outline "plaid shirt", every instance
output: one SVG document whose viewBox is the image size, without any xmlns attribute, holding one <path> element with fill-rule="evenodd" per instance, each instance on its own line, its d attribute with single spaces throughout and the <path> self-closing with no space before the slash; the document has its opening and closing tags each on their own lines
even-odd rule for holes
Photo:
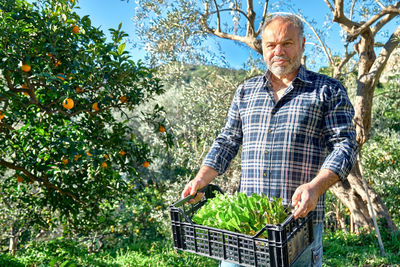
<svg viewBox="0 0 400 267">
<path fill-rule="evenodd" d="M 347 94 L 346 90 L 339 81 L 324 75 L 308 71 L 302 65 L 296 77 L 286 90 L 279 101 L 274 101 L 272 86 L 267 75 L 254 77 L 240 85 L 236 92 L 227 116 L 226 124 L 219 135 L 215 140 L 209 152 L 203 161 L 203 165 L 212 167 L 220 174 L 224 173 L 237 153 L 241 144 L 243 145 L 241 167 L 242 175 L 239 190 L 248 194 L 257 193 L 263 193 L 269 196 L 282 197 L 284 206 L 290 204 L 292 195 L 297 187 L 312 180 L 322 168 L 330 169 L 337 174 L 344 181 L 355 163 L 358 147 L 355 130 L 352 120 L 354 111 Z M 325 193 L 319 198 L 314 216 L 314 223 L 323 222 Z"/>
</svg>

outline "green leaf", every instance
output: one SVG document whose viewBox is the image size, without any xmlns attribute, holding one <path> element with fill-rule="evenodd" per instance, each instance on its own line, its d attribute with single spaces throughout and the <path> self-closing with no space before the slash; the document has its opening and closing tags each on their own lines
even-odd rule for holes
<svg viewBox="0 0 400 267">
<path fill-rule="evenodd" d="M 121 55 L 122 55 L 125 49 L 126 43 L 122 43 L 122 44 L 118 46 L 118 54 Z"/>
<path fill-rule="evenodd" d="M 270 202 L 266 196 L 254 194 L 249 197 L 243 193 L 237 193 L 232 196 L 228 195 L 218 194 L 213 198 L 208 200 L 208 202 L 194 215 L 193 220 L 197 223 L 210 226 L 217 228 L 240 232 L 251 235 L 253 235 L 264 227 L 266 223 L 281 223 L 287 216 L 281 198 L 277 199 L 275 198 Z"/>
</svg>

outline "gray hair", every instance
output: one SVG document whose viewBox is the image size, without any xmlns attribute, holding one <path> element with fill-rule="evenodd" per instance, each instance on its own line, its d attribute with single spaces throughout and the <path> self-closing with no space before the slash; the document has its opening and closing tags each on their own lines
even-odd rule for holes
<svg viewBox="0 0 400 267">
<path fill-rule="evenodd" d="M 275 13 L 266 18 L 262 27 L 262 32 L 264 32 L 265 28 L 272 22 L 275 20 L 280 19 L 284 21 L 290 22 L 296 28 L 297 28 L 300 40 L 304 37 L 304 25 L 300 18 L 297 15 L 288 13 Z"/>
</svg>

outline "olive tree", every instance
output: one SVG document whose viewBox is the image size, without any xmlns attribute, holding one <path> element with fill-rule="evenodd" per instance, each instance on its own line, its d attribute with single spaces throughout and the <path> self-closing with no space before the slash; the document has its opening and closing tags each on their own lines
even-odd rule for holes
<svg viewBox="0 0 400 267">
<path fill-rule="evenodd" d="M 265 0 L 261 2 L 250 0 L 243 1 L 215 0 L 205 0 L 201 1 L 187 0 L 174 1 L 162 0 L 157 1 L 145 0 L 139 2 L 134 19 L 138 26 L 138 35 L 142 40 L 146 48 L 158 60 L 165 60 L 169 58 L 186 60 L 190 59 L 190 55 L 196 55 L 208 37 L 213 37 L 227 39 L 244 45 L 262 55 L 262 49 L 260 36 L 263 23 L 268 16 L 272 13 L 285 10 L 293 12 L 291 7 L 287 7 L 287 2 Z M 333 22 L 341 27 L 344 37 L 344 54 L 339 58 L 332 54 L 329 44 L 321 37 L 321 32 L 331 29 L 325 24 L 326 29 L 320 29 L 309 21 L 298 11 L 294 11 L 306 24 L 320 50 L 327 58 L 330 65 L 334 70 L 333 76 L 339 78 L 344 75 L 345 65 L 354 60 L 353 66 L 357 66 L 355 110 L 355 116 L 354 120 L 357 132 L 357 140 L 361 147 L 368 140 L 371 127 L 371 119 L 374 90 L 390 55 L 399 43 L 400 26 L 396 26 L 382 42 L 377 42 L 377 36 L 383 31 L 383 27 L 400 16 L 400 1 L 371 1 L 350 1 L 340 0 L 334 1 L 324 0 L 327 7 L 327 11 Z M 359 161 L 345 183 L 339 183 L 330 189 L 350 210 L 357 228 L 372 225 L 372 220 L 367 205 L 367 195 L 362 179 Z M 371 196 L 373 209 L 378 216 L 386 219 L 390 229 L 397 229 L 381 199 L 372 188 L 367 188 Z"/>
</svg>

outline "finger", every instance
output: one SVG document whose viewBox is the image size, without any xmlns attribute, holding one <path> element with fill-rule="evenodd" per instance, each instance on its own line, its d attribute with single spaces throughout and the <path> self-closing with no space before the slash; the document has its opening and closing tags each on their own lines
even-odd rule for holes
<svg viewBox="0 0 400 267">
<path fill-rule="evenodd" d="M 292 197 L 292 204 L 290 204 L 294 207 L 298 206 L 298 202 L 300 201 L 301 197 L 301 190 L 298 189 L 300 188 L 297 188 L 294 193 Z"/>
<path fill-rule="evenodd" d="M 188 183 L 185 187 L 181 194 L 182 198 L 184 198 L 188 195 L 190 194 L 191 190 L 191 183 Z"/>
<path fill-rule="evenodd" d="M 200 193 L 197 193 L 196 197 L 188 201 L 188 203 L 193 204 L 197 203 L 198 202 L 203 198 L 204 194 L 205 193 L 198 192 Z"/>
<path fill-rule="evenodd" d="M 294 213 L 294 219 L 296 219 L 300 217 L 300 214 L 304 211 L 299 208 L 297 208 Z"/>
<path fill-rule="evenodd" d="M 307 208 L 306 201 L 303 200 L 303 198 L 301 198 L 301 202 L 297 205 L 297 209 L 295 210 L 294 217 L 296 219 L 300 217 L 302 217 L 302 216 L 306 211 L 307 213 Z"/>
<path fill-rule="evenodd" d="M 304 218 L 308 213 L 308 209 L 304 207 L 297 209 L 294 214 L 294 218 L 296 219 L 299 218 Z"/>
<path fill-rule="evenodd" d="M 197 187 L 199 187 L 198 183 L 194 182 L 196 183 L 192 183 L 190 194 L 190 195 L 194 195 L 196 194 L 198 189 L 200 189 Z"/>
</svg>

